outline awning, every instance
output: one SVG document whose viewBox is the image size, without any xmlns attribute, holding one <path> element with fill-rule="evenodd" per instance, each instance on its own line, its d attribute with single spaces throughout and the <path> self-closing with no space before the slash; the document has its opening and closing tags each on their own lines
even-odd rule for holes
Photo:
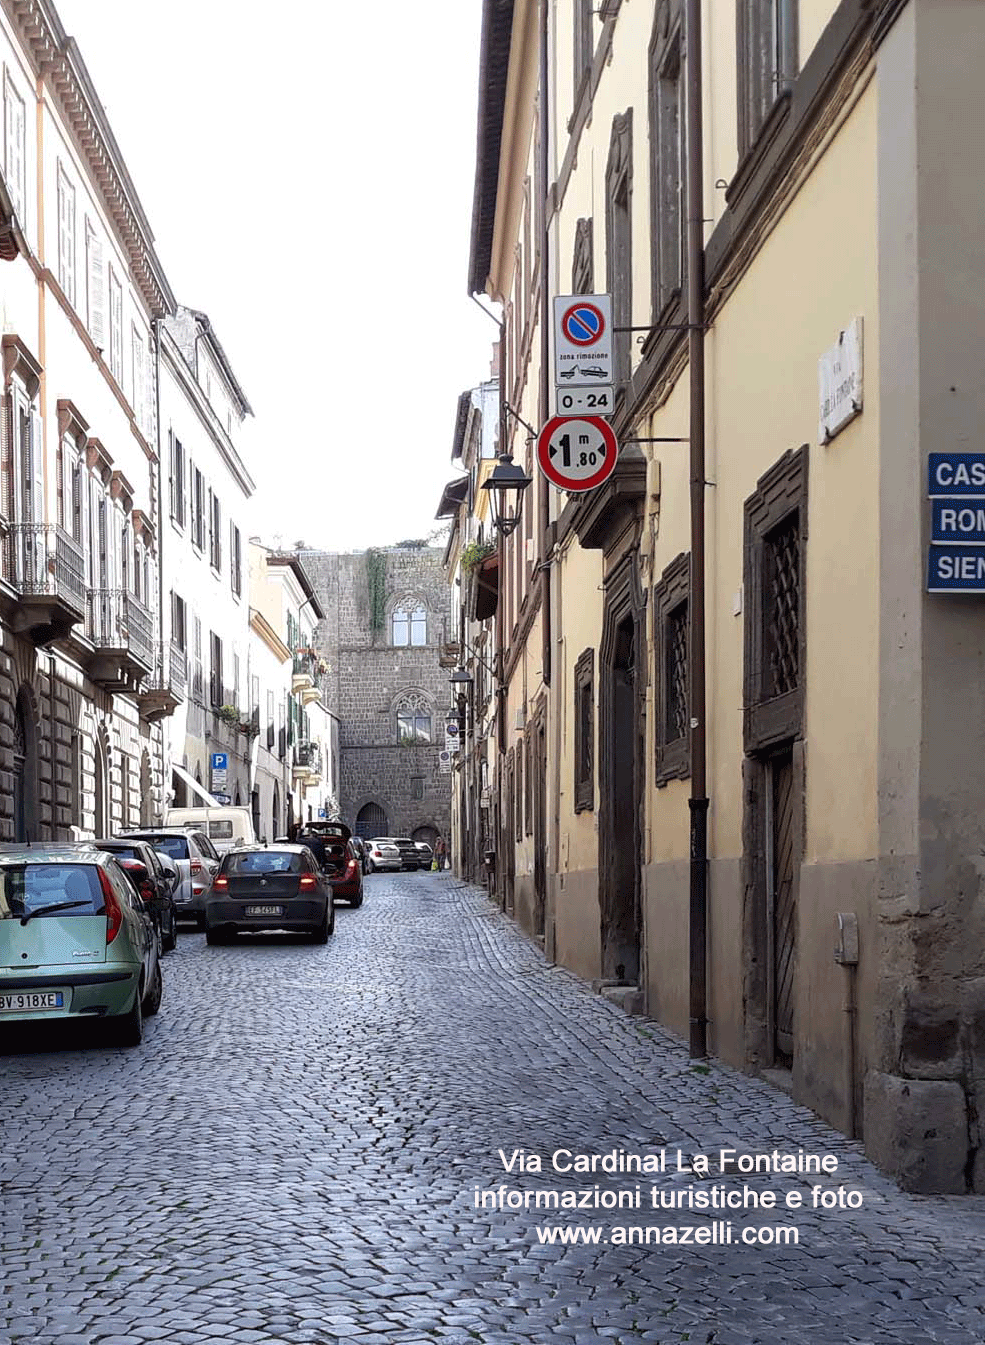
<svg viewBox="0 0 985 1345">
<path fill-rule="evenodd" d="M 497 610 L 499 586 L 499 555 L 495 554 L 485 558 L 475 570 L 473 576 L 472 596 L 473 620 L 482 621 L 494 616 Z"/>
</svg>

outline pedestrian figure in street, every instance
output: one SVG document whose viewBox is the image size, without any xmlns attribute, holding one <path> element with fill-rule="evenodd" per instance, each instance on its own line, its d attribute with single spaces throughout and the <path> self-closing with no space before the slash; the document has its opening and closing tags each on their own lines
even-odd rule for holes
<svg viewBox="0 0 985 1345">
<path fill-rule="evenodd" d="M 439 837 L 436 842 L 435 847 L 435 854 L 437 865 L 439 871 L 443 870 L 445 866 L 446 848 L 445 842 L 443 838 Z"/>
</svg>

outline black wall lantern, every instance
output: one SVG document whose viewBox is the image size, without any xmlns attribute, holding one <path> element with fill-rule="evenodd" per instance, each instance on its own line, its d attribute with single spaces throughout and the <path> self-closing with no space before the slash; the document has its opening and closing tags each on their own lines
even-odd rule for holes
<svg viewBox="0 0 985 1345">
<path fill-rule="evenodd" d="M 482 489 L 489 492 L 489 496 L 493 522 L 498 532 L 504 537 L 512 533 L 519 523 L 523 493 L 533 482 L 507 453 L 500 456 L 496 466 L 491 474 L 482 484 Z"/>
</svg>

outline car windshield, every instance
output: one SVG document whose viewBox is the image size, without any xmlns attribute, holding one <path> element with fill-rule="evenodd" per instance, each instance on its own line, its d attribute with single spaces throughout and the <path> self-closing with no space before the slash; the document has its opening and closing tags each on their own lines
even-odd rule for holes
<svg viewBox="0 0 985 1345">
<path fill-rule="evenodd" d="M 156 849 L 166 854 L 173 859 L 189 859 L 188 841 L 181 836 L 159 835 L 148 835 L 144 839 Z"/>
<path fill-rule="evenodd" d="M 26 864 L 0 866 L 0 919 L 20 918 L 32 914 L 43 915 L 48 907 L 63 907 L 60 911 L 50 914 L 81 915 L 100 915 L 104 909 L 104 899 L 97 868 L 93 865 L 45 864 Z"/>
<path fill-rule="evenodd" d="M 302 869 L 302 857 L 299 853 L 268 850 L 227 855 L 224 864 L 225 872 L 229 875 L 243 876 L 254 874 L 279 873 L 300 873 Z"/>
</svg>

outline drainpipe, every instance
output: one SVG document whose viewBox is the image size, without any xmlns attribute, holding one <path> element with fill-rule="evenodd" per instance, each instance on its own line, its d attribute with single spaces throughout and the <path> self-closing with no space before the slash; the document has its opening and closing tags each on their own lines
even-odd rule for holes
<svg viewBox="0 0 985 1345">
<path fill-rule="evenodd" d="M 540 423 L 544 426 L 549 418 L 550 375 L 549 365 L 550 345 L 551 297 L 550 293 L 548 189 L 549 185 L 548 42 L 549 0 L 540 0 L 540 62 L 539 77 L 540 99 L 540 137 L 538 203 L 541 219 L 541 258 L 540 275 L 541 293 L 540 414 Z M 552 669 L 551 606 L 551 574 L 544 551 L 547 545 L 550 520 L 549 493 L 544 480 L 537 482 L 539 544 L 537 551 L 542 564 L 540 570 L 542 626 L 542 676 L 545 686 L 550 686 Z"/>
<path fill-rule="evenodd" d="M 155 342 L 155 410 L 157 453 L 157 520 L 158 600 L 158 631 L 162 679 L 164 667 L 164 536 L 163 458 L 161 418 L 161 328 L 164 317 L 154 317 L 151 324 Z M 161 754 L 161 805 L 160 816 L 163 821 L 164 797 L 168 788 L 169 779 L 166 775 L 165 744 L 168 736 L 162 723 L 160 744 Z M 168 668 L 170 659 L 170 650 L 168 656 Z"/>
<path fill-rule="evenodd" d="M 705 435 L 703 167 L 701 0 L 686 0 L 686 161 L 688 216 L 687 234 L 690 421 L 690 667 L 690 860 L 689 903 L 690 1057 L 703 1058 L 707 1053 L 707 997 L 706 972 L 708 851 L 707 846 L 706 718 L 705 585 Z"/>
</svg>

